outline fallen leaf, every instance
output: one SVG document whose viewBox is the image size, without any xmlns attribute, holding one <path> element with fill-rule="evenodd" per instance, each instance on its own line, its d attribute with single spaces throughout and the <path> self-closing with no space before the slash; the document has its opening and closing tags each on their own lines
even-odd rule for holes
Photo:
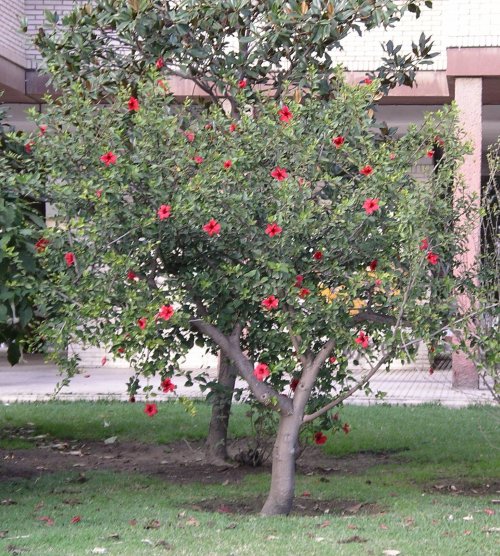
<svg viewBox="0 0 500 556">
<path fill-rule="evenodd" d="M 465 530 L 464 533 L 464 535 L 469 535 L 473 532 L 470 530 Z"/>
<path fill-rule="evenodd" d="M 339 540 L 338 542 L 339 544 L 358 543 L 363 543 L 368 542 L 368 539 L 363 538 L 357 535 L 353 536 L 343 540 Z"/>
<path fill-rule="evenodd" d="M 3 499 L 0 503 L 2 505 L 14 505 L 18 503 L 12 499 L 8 498 L 10 499 Z"/>
<path fill-rule="evenodd" d="M 279 537 L 278 536 L 270 535 L 267 538 L 266 536 L 266 540 L 279 540 Z"/>
<path fill-rule="evenodd" d="M 132 519 L 128 521 L 129 525 L 131 526 L 135 526 L 137 525 L 137 521 L 136 519 Z"/>
<path fill-rule="evenodd" d="M 47 526 L 51 526 L 54 525 L 54 520 L 48 516 L 41 516 L 37 518 L 35 518 L 39 521 L 44 522 Z"/>
<path fill-rule="evenodd" d="M 466 515 L 468 516 L 464 516 L 463 519 L 463 520 L 467 521 L 471 521 L 473 520 L 473 516 L 471 515 Z"/>
<path fill-rule="evenodd" d="M 142 539 L 141 542 L 149 545 L 154 546 L 153 540 L 152 542 L 150 539 Z"/>
<path fill-rule="evenodd" d="M 495 511 L 489 508 L 485 508 L 487 509 L 484 509 L 484 513 L 491 516 L 491 515 L 495 515 Z"/>
<path fill-rule="evenodd" d="M 224 528 L 227 529 L 235 529 L 237 526 L 237 524 L 233 522 L 231 523 L 230 523 Z"/>
<path fill-rule="evenodd" d="M 44 507 L 44 502 L 42 501 L 40 502 L 39 503 L 35 505 L 35 511 L 37 511 Z"/>
<path fill-rule="evenodd" d="M 317 542 L 321 542 L 325 539 L 322 537 L 316 537 L 315 540 Z"/>
<path fill-rule="evenodd" d="M 106 421 L 103 422 L 103 427 L 106 428 L 110 427 L 110 423 Z"/>
<path fill-rule="evenodd" d="M 9 544 L 7 547 L 7 552 L 14 555 L 15 556 L 28 551 L 28 549 L 21 547 L 16 547 L 15 545 Z"/>
<path fill-rule="evenodd" d="M 232 509 L 228 506 L 224 504 L 223 504 L 216 510 L 220 513 L 233 513 Z"/>
<path fill-rule="evenodd" d="M 191 526 L 199 526 L 200 522 L 193 517 L 191 517 L 187 519 L 186 524 L 186 525 Z"/>
<path fill-rule="evenodd" d="M 328 527 L 331 523 L 331 521 L 330 520 L 326 520 L 317 526 L 320 528 L 323 528 Z"/>
<path fill-rule="evenodd" d="M 8 530 L 2 530 L 4 531 L 0 531 L 0 538 L 5 538 L 7 536 L 8 532 Z"/>
<path fill-rule="evenodd" d="M 120 539 L 120 535 L 117 533 L 112 533 L 106 537 L 106 539 L 113 540 L 118 540 Z"/>
<path fill-rule="evenodd" d="M 160 521 L 156 519 L 152 519 L 144 525 L 144 529 L 158 529 L 160 526 Z"/>
<path fill-rule="evenodd" d="M 488 527 L 486 528 L 481 528 L 482 532 L 489 533 L 499 533 L 500 531 L 500 527 Z"/>
<path fill-rule="evenodd" d="M 70 522 L 72 523 L 70 524 L 75 524 L 80 522 L 82 517 L 77 515 L 72 518 Z"/>
<path fill-rule="evenodd" d="M 353 524 L 349 524 L 348 526 L 347 524 L 347 528 L 351 530 L 357 530 L 358 528 L 359 527 Z"/>
<path fill-rule="evenodd" d="M 388 526 L 384 524 L 381 524 L 379 528 L 384 530 L 388 530 Z"/>
<path fill-rule="evenodd" d="M 230 484 L 229 480 L 227 478 L 222 484 L 222 486 L 226 486 Z"/>
<path fill-rule="evenodd" d="M 117 436 L 113 436 L 104 440 L 104 444 L 107 445 L 114 444 L 116 441 L 118 437 Z"/>
<path fill-rule="evenodd" d="M 173 548 L 173 546 L 171 544 L 164 540 L 159 540 L 155 545 L 155 547 L 160 547 L 166 550 L 172 550 Z"/>
<path fill-rule="evenodd" d="M 389 550 L 384 550 L 383 553 L 386 556 L 397 556 L 402 553 L 401 552 L 397 550 L 387 549 Z"/>
<path fill-rule="evenodd" d="M 91 553 L 94 554 L 103 554 L 107 553 L 107 549 L 103 547 L 96 547 L 92 549 Z"/>
<path fill-rule="evenodd" d="M 71 498 L 67 499 L 65 499 L 64 498 L 63 503 L 67 505 L 73 506 L 81 504 L 81 502 L 79 499 L 75 498 Z"/>
</svg>

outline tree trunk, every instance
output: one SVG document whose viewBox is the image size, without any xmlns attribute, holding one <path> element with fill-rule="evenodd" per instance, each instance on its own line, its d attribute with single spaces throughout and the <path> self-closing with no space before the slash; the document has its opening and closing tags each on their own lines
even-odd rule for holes
<svg viewBox="0 0 500 556">
<path fill-rule="evenodd" d="M 219 352 L 218 373 L 218 383 L 222 390 L 216 392 L 213 398 L 212 409 L 212 414 L 206 444 L 206 451 L 207 457 L 210 461 L 221 462 L 228 459 L 227 446 L 227 438 L 228 426 L 236 377 L 236 371 L 228 358 Z"/>
<path fill-rule="evenodd" d="M 277 436 L 273 450 L 272 473 L 270 490 L 266 501 L 261 511 L 261 515 L 271 516 L 272 515 L 288 515 L 291 510 L 294 496 L 295 484 L 295 464 L 298 446 L 298 437 L 302 419 L 301 415 L 294 414 L 281 417 Z"/>
</svg>

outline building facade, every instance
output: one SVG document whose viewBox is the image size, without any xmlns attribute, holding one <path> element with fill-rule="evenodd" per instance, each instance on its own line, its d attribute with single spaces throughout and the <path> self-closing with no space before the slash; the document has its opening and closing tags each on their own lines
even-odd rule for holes
<svg viewBox="0 0 500 556">
<path fill-rule="evenodd" d="M 336 53 L 338 62 L 346 67 L 349 81 L 358 82 L 379 65 L 383 55 L 380 43 L 391 39 L 394 43 L 403 45 L 403 51 L 410 49 L 412 41 L 417 41 L 422 31 L 433 37 L 435 50 L 439 52 L 432 65 L 425 66 L 418 73 L 415 87 L 398 87 L 382 100 L 378 110 L 378 118 L 403 130 L 412 122 L 417 123 L 423 120 L 425 112 L 434 110 L 455 100 L 459 107 L 463 126 L 473 146 L 473 153 L 467 157 L 461 170 L 470 191 L 480 195 L 482 177 L 487 174 L 486 153 L 488 146 L 496 141 L 500 133 L 500 0 L 434 0 L 432 10 L 424 9 L 419 19 L 408 13 L 394 29 L 374 29 L 360 37 L 353 33 L 343 41 L 343 50 Z M 40 58 L 29 39 L 44 25 L 44 10 L 51 10 L 62 14 L 78 3 L 71 0 L 0 0 L 0 90 L 5 91 L 1 101 L 9 107 L 10 123 L 19 129 L 29 130 L 30 126 L 25 115 L 27 109 L 34 106 L 43 111 L 42 97 L 47 90 L 47 79 L 40 70 Z M 454 385 L 462 387 L 478 387 L 478 376 L 473 365 L 463 356 L 456 354 L 453 359 Z M 469 256 L 462 264 L 469 265 L 480 250 L 479 226 L 469 237 Z M 174 78 L 170 83 L 172 91 L 179 97 L 193 94 L 192 84 Z M 20 22 L 25 18 L 29 35 L 20 34 Z M 425 172 L 430 161 L 424 161 L 418 171 Z"/>
</svg>

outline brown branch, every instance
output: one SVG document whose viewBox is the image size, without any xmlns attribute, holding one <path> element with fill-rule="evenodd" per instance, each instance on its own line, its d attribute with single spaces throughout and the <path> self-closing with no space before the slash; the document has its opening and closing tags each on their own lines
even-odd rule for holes
<svg viewBox="0 0 500 556">
<path fill-rule="evenodd" d="M 330 402 L 312 414 L 308 414 L 304 415 L 302 423 L 306 423 L 310 422 L 337 406 L 361 388 L 368 383 L 368 382 L 379 369 L 384 364 L 392 357 L 392 350 L 380 360 L 375 367 L 372 368 L 367 375 L 366 375 L 351 388 L 346 392 Z"/>
<path fill-rule="evenodd" d="M 293 411 L 292 401 L 286 396 L 280 394 L 268 384 L 258 380 L 253 373 L 254 368 L 252 362 L 245 356 L 240 347 L 240 341 L 238 331 L 241 333 L 241 324 L 236 324 L 230 337 L 226 337 L 217 327 L 201 319 L 191 319 L 190 321 L 198 330 L 212 339 L 220 348 L 228 358 L 232 360 L 235 364 L 241 377 L 247 382 L 255 398 L 265 406 L 280 412 L 285 415 L 291 415 Z"/>
</svg>

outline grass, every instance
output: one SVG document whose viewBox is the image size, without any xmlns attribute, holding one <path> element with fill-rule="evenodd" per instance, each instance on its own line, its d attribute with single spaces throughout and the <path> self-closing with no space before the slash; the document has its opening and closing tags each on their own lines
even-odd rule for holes
<svg viewBox="0 0 500 556">
<path fill-rule="evenodd" d="M 499 409 L 490 407 L 474 407 L 457 410 L 435 406 L 401 407 L 378 406 L 366 408 L 349 406 L 342 410 L 342 418 L 350 423 L 353 431 L 348 435 L 337 435 L 325 444 L 325 451 L 334 457 L 369 451 L 395 451 L 404 462 L 372 467 L 360 474 L 330 474 L 327 479 L 317 474 L 298 477 L 296 491 L 299 496 L 307 490 L 313 499 L 344 499 L 380 505 L 382 512 L 370 515 L 359 512 L 350 516 L 328 515 L 313 517 L 263 518 L 197 510 L 195 505 L 217 498 L 227 503 L 266 495 L 270 477 L 265 473 L 248 475 L 242 483 L 225 485 L 174 484 L 159 478 L 103 472 L 88 472 L 86 483 L 75 482 L 76 471 L 45 475 L 38 479 L 0 482 L 0 499 L 14 499 L 16 505 L 0 505 L 0 531 L 7 530 L 6 538 L 0 540 L 0 551 L 25 547 L 33 555 L 78 556 L 88 554 L 96 547 L 106 548 L 107 554 L 125 556 L 166 554 L 239 555 L 261 554 L 276 555 L 382 555 L 384 550 L 399 550 L 402 556 L 427 554 L 439 556 L 498 555 L 500 534 L 486 531 L 498 526 L 498 506 L 491 506 L 491 496 L 465 496 L 430 492 L 428 486 L 442 480 L 482 484 L 500 477 Z M 102 439 L 112 435 L 131 440 L 171 442 L 179 438 L 200 439 L 206 434 L 209 410 L 204 404 L 196 404 L 197 415 L 190 418 L 178 404 L 163 404 L 158 415 L 152 420 L 142 414 L 142 405 L 111 403 L 52 403 L 46 404 L 22 404 L 0 407 L 0 424 L 10 427 L 32 427 L 36 434 L 48 434 L 60 439 Z M 234 437 L 246 435 L 249 430 L 244 407 L 235 407 L 231 433 Z M 36 518 L 48 515 L 55 523 L 50 526 Z M 81 523 L 71 524 L 71 517 L 81 515 Z"/>
</svg>

